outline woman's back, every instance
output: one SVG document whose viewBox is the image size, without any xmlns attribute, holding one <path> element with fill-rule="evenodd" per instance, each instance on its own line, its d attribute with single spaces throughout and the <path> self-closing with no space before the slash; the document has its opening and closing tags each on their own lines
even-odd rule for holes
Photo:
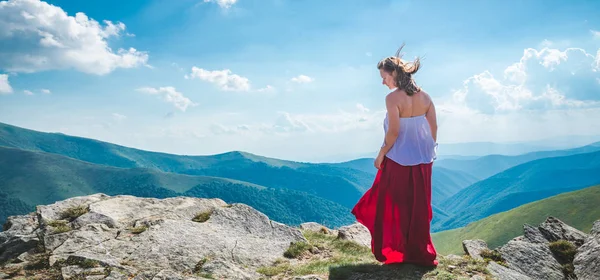
<svg viewBox="0 0 600 280">
<path fill-rule="evenodd" d="M 398 95 L 393 99 L 396 100 L 399 113 L 399 130 L 398 136 L 394 144 L 385 156 L 402 165 L 415 165 L 432 162 L 436 156 L 436 149 L 437 145 L 432 128 L 432 124 L 435 124 L 435 113 L 432 102 L 428 94 L 422 91 L 418 92 L 411 96 L 400 90 L 397 90 L 389 94 Z M 385 133 L 389 128 L 389 118 L 394 116 L 386 115 L 384 126 Z"/>
</svg>

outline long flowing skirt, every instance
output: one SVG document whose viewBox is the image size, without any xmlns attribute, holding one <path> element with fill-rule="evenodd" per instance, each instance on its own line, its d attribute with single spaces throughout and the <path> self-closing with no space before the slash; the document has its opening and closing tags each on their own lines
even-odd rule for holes
<svg viewBox="0 0 600 280">
<path fill-rule="evenodd" d="M 352 211 L 358 221 L 369 229 L 372 238 L 371 243 L 372 252 L 377 260 L 386 264 L 397 263 L 410 263 L 419 265 L 434 266 L 438 264 L 436 259 L 437 253 L 431 240 L 430 225 L 432 219 L 431 196 L 431 181 L 432 163 L 413 166 L 403 166 L 385 157 L 381 168 L 377 173 L 373 185 L 362 197 L 355 206 Z"/>
</svg>

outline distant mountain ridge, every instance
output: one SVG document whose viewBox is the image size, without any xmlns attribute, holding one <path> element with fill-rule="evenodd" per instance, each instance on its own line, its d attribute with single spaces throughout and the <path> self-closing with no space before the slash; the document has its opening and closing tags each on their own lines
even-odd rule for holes
<svg viewBox="0 0 600 280">
<path fill-rule="evenodd" d="M 563 150 L 533 152 L 515 156 L 497 155 L 489 155 L 470 160 L 452 159 L 448 159 L 438 160 L 436 163 L 437 166 L 444 167 L 453 170 L 465 172 L 481 180 L 520 164 L 535 160 L 544 158 L 565 156 L 600 151 L 600 142 L 596 142 L 581 147 Z"/>
<path fill-rule="evenodd" d="M 436 231 L 451 229 L 464 226 L 471 222 L 487 217 L 493 214 L 512 209 L 521 205 L 565 192 L 577 190 L 588 186 L 600 184 L 600 151 L 560 157 L 554 157 L 539 159 L 516 166 L 474 184 L 460 191 L 440 204 L 443 209 L 453 213 L 452 217 L 444 221 L 438 221 L 432 228 Z"/>
</svg>

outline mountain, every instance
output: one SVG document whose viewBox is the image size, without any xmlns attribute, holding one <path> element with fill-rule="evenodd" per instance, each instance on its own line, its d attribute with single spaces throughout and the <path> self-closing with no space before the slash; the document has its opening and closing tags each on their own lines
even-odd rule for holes
<svg viewBox="0 0 600 280">
<path fill-rule="evenodd" d="M 452 212 L 453 216 L 445 221 L 436 223 L 432 228 L 436 231 L 451 229 L 464 226 L 471 222 L 484 218 L 497 213 L 509 210 L 524 204 L 566 192 L 583 188 L 600 183 L 600 152 L 593 152 L 568 156 L 547 158 L 532 161 L 514 167 L 476 183 L 460 191 L 439 205 L 448 212 Z"/>
<path fill-rule="evenodd" d="M 270 218 L 279 222 L 296 225 L 306 221 L 319 221 L 332 227 L 351 222 L 354 218 L 348 208 L 334 202 L 307 193 L 286 189 L 274 189 L 236 180 L 205 176 L 196 176 L 164 172 L 153 169 L 141 168 L 120 168 L 95 164 L 49 153 L 28 151 L 14 148 L 0 147 L 0 185 L 2 192 L 0 196 L 0 223 L 9 215 L 22 214 L 32 210 L 31 205 L 47 204 L 73 197 L 101 192 L 110 195 L 126 194 L 135 196 L 161 198 L 181 196 L 189 196 L 211 198 L 219 198 L 230 203 L 246 203 L 267 214 Z"/>
<path fill-rule="evenodd" d="M 206 156 L 189 156 L 145 151 L 90 139 L 70 136 L 58 133 L 44 133 L 5 124 L 0 124 L 0 146 L 12 147 L 26 150 L 39 151 L 61 155 L 79 160 L 102 165 L 125 168 L 147 168 L 174 173 L 228 178 L 251 183 L 271 188 L 288 189 L 300 191 L 331 200 L 347 207 L 353 207 L 363 192 L 371 185 L 373 177 L 368 173 L 353 169 L 327 164 L 316 164 L 296 162 L 263 157 L 238 151 Z"/>
<path fill-rule="evenodd" d="M 461 171 L 469 174 L 481 180 L 517 165 L 531 161 L 543 158 L 565 156 L 600 151 L 600 142 L 596 142 L 585 146 L 571 149 L 550 151 L 534 152 L 516 156 L 494 155 L 488 155 L 471 160 L 461 159 L 446 159 L 436 161 L 437 166 L 444 167 L 452 170 Z"/>
<path fill-rule="evenodd" d="M 555 217 L 584 232 L 589 232 L 594 222 L 600 218 L 600 208 L 597 204 L 600 200 L 600 186 L 593 186 L 581 190 L 564 193 L 534 202 L 526 204 L 508 211 L 496 214 L 468 225 L 464 227 L 432 234 L 432 238 L 437 250 L 442 254 L 460 254 L 463 250 L 461 240 L 472 239 L 482 239 L 492 248 L 499 246 L 520 235 L 523 230 L 523 223 L 532 225 L 541 223 L 549 216 Z"/>
<path fill-rule="evenodd" d="M 464 188 L 478 181 L 475 177 L 461 171 L 452 170 L 447 168 L 441 167 L 436 162 L 433 167 L 432 174 L 432 202 L 435 206 Z M 377 171 L 373 164 L 374 159 L 365 158 L 335 164 L 335 166 L 344 167 L 363 171 L 369 174 L 374 178 Z"/>
</svg>

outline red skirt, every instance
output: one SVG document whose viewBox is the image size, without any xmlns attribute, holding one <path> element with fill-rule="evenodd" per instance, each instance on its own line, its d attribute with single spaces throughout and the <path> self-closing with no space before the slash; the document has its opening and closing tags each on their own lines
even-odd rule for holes
<svg viewBox="0 0 600 280">
<path fill-rule="evenodd" d="M 436 258 L 437 254 L 432 242 L 430 234 L 430 224 L 432 219 L 431 196 L 431 181 L 432 163 L 413 166 L 403 166 L 385 157 L 381 168 L 378 172 L 372 186 L 362 197 L 355 206 L 352 211 L 358 222 L 367 227 L 370 231 L 372 252 L 377 260 L 386 264 L 397 263 L 410 263 L 419 265 L 434 266 L 438 264 Z"/>
</svg>

